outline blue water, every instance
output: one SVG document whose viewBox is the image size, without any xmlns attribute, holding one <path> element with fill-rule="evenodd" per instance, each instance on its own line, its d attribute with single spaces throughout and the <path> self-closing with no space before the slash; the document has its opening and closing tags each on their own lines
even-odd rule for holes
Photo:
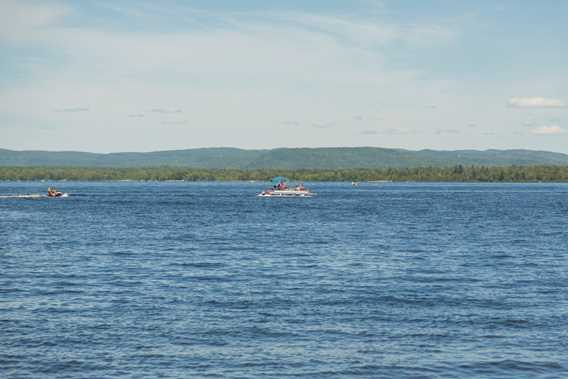
<svg viewBox="0 0 568 379">
<path fill-rule="evenodd" d="M 372 184 L 308 183 L 318 196 L 311 198 L 256 198 L 263 183 L 55 183 L 71 196 L 64 199 L 0 199 L 0 377 L 5 378 L 160 378 L 340 378 L 361 377 L 384 378 L 568 378 L 568 184 Z M 18 183 L 0 182 L 0 195 L 44 192 L 48 183 Z"/>
</svg>

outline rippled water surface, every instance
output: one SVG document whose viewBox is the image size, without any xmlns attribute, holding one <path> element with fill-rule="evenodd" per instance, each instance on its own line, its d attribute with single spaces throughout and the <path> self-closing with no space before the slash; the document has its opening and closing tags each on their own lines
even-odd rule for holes
<svg viewBox="0 0 568 379">
<path fill-rule="evenodd" d="M 166 378 L 398 377 L 429 378 L 475 377 L 502 378 L 568 378 L 568 184 L 362 184 L 358 187 L 340 183 L 308 184 L 318 195 L 312 198 L 292 199 L 259 198 L 254 195 L 265 186 L 259 183 L 67 183 L 58 183 L 58 188 L 71 194 L 65 199 L 0 199 L 0 378 L 99 378 L 103 377 Z M 0 195 L 44 192 L 48 183 L 5 183 L 0 183 Z"/>
</svg>

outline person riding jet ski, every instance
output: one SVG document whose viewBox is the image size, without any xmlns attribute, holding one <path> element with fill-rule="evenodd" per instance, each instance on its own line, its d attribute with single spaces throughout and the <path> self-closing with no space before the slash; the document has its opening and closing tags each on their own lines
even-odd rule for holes
<svg viewBox="0 0 568 379">
<path fill-rule="evenodd" d="M 48 187 L 47 194 L 48 197 L 59 197 L 63 195 L 63 193 L 58 191 L 54 188 L 52 187 Z"/>
</svg>

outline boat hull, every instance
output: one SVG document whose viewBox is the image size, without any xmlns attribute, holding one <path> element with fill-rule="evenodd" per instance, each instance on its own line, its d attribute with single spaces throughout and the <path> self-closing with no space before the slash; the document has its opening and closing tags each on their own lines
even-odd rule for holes
<svg viewBox="0 0 568 379">
<path fill-rule="evenodd" d="M 257 196 L 262 197 L 311 197 L 316 194 L 306 190 L 274 190 L 272 191 L 264 191 L 258 194 Z"/>
</svg>

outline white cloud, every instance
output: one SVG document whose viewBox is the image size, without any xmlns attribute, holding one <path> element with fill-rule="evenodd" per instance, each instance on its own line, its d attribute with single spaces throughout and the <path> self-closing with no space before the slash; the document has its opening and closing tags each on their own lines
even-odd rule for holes
<svg viewBox="0 0 568 379">
<path fill-rule="evenodd" d="M 560 99 L 537 97 L 514 97 L 509 100 L 509 106 L 517 108 L 562 108 L 567 105 Z"/>
<path fill-rule="evenodd" d="M 530 133 L 536 135 L 553 135 L 562 134 L 566 131 L 557 125 L 545 125 L 543 126 L 537 127 L 530 130 Z"/>
<path fill-rule="evenodd" d="M 43 4 L 35 2 L 25 2 L 19 1 L 3 0 L 0 4 L 0 41 L 13 43 L 28 42 L 33 42 L 44 29 L 54 24 L 70 12 L 69 8 L 60 4 Z"/>
</svg>

